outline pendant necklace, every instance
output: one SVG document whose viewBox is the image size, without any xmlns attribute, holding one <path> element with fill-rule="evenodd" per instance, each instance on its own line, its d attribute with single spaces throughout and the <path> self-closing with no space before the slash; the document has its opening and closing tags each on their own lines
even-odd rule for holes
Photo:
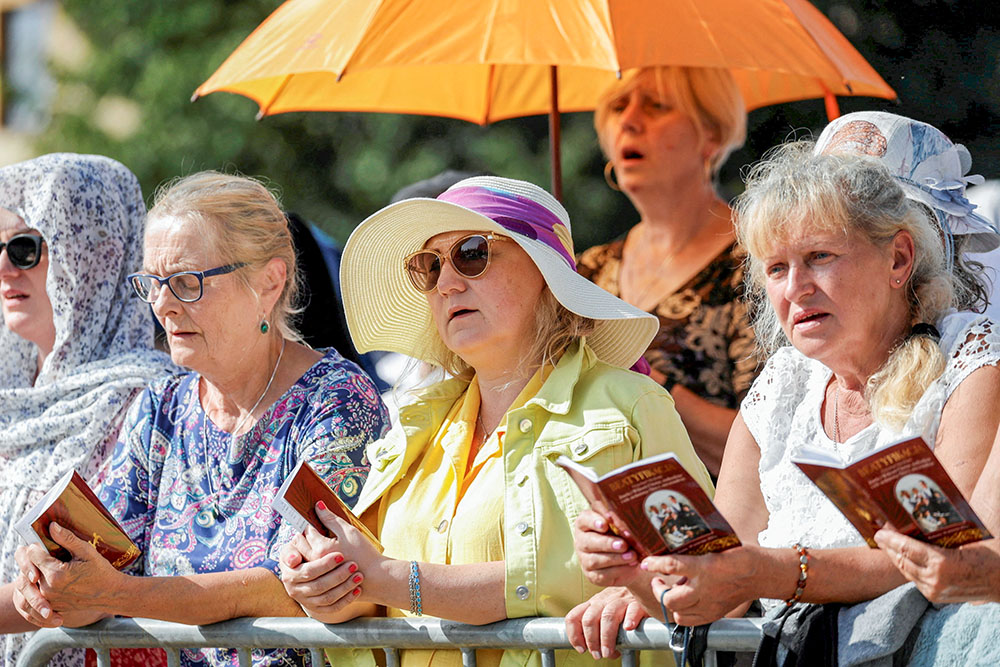
<svg viewBox="0 0 1000 667">
<path fill-rule="evenodd" d="M 273 383 L 285 349 L 286 339 L 283 338 L 278 357 L 269 379 L 263 391 L 248 413 L 240 420 L 232 431 L 229 446 L 229 459 L 235 461 L 239 452 L 238 431 L 253 414 L 268 392 Z M 206 478 L 209 493 L 213 500 L 213 512 L 216 517 L 220 516 L 221 510 L 219 503 L 219 495 L 214 486 L 212 479 L 212 465 L 207 465 Z M 206 464 L 210 462 L 209 455 L 207 424 L 209 419 L 207 411 L 203 411 L 202 438 L 205 448 Z M 222 472 L 221 461 L 219 467 L 220 476 Z"/>
</svg>

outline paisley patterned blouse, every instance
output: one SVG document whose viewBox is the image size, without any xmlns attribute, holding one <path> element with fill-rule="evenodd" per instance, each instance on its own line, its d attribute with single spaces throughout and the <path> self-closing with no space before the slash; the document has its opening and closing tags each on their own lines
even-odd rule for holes
<svg viewBox="0 0 1000 667">
<path fill-rule="evenodd" d="M 384 435 L 390 421 L 374 385 L 357 367 L 331 348 L 264 414 L 251 431 L 240 437 L 239 454 L 231 455 L 231 435 L 217 428 L 206 415 L 199 400 L 199 374 L 193 373 L 172 376 L 153 383 L 131 407 L 109 470 L 97 493 L 143 552 L 131 574 L 164 576 L 214 572 L 264 567 L 278 575 L 278 549 L 293 536 L 292 528 L 271 509 L 274 494 L 298 460 L 305 458 L 348 504 L 353 506 L 369 472 L 364 446 Z M 235 650 L 182 651 L 182 665 L 238 665 Z M 309 654 L 285 649 L 253 651 L 254 665 L 306 665 Z"/>
<path fill-rule="evenodd" d="M 669 389 L 677 383 L 716 405 L 736 410 L 755 377 L 758 361 L 755 351 L 755 341 L 743 299 L 743 256 L 734 243 L 718 255 L 692 279 L 661 301 L 653 312 L 660 321 L 660 329 L 644 355 L 651 367 L 667 376 L 664 385 Z M 620 296 L 619 281 L 624 239 L 585 250 L 578 260 L 578 272 L 615 296 Z"/>
</svg>

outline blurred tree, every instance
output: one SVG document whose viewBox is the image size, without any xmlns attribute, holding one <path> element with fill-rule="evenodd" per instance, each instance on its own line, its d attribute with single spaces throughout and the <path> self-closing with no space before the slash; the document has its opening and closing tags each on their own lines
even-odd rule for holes
<svg viewBox="0 0 1000 667">
<path fill-rule="evenodd" d="M 162 181 L 209 167 L 265 177 L 281 192 L 283 203 L 343 241 L 358 222 L 385 203 L 396 189 L 446 168 L 490 172 L 548 184 L 547 127 L 545 118 L 517 119 L 483 128 L 458 120 L 380 114 L 292 113 L 254 121 L 255 103 L 239 96 L 215 93 L 191 105 L 189 95 L 278 4 L 277 0 L 200 0 L 188 4 L 161 0 L 62 0 L 65 9 L 95 47 L 85 68 L 56 70 L 60 85 L 52 123 L 41 138 L 39 149 L 105 153 L 134 169 L 148 194 Z M 886 109 L 932 122 L 972 150 L 977 171 L 1000 176 L 997 123 L 1000 112 L 1000 36 L 998 12 L 974 11 L 981 3 L 955 0 L 825 0 L 816 2 L 901 95 L 901 105 L 869 99 L 841 99 L 842 110 Z M 564 116 L 563 143 L 564 197 L 572 216 L 577 249 L 613 238 L 633 224 L 637 215 L 623 195 L 607 189 L 590 113 Z M 822 101 L 810 101 L 752 112 L 748 145 L 732 156 L 722 173 L 722 191 L 729 197 L 740 191 L 739 169 L 772 145 L 802 130 L 817 132 L 825 122 Z"/>
</svg>

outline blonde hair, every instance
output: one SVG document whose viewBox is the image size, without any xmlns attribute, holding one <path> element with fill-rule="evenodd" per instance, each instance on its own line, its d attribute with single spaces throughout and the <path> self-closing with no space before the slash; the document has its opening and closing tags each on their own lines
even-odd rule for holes
<svg viewBox="0 0 1000 667">
<path fill-rule="evenodd" d="M 710 134 L 718 138 L 719 148 L 709 161 L 710 173 L 714 177 L 733 151 L 743 145 L 746 137 L 746 124 L 747 116 L 742 95 L 730 71 L 722 68 L 670 66 L 643 67 L 602 92 L 594 114 L 594 124 L 602 149 L 607 156 L 610 152 L 605 130 L 613 103 L 645 84 L 652 84 L 662 100 L 666 99 L 694 123 L 700 140 L 704 141 Z"/>
<path fill-rule="evenodd" d="M 202 228 L 207 239 L 219 253 L 222 262 L 228 264 L 242 262 L 252 269 L 261 269 L 273 258 L 280 259 L 286 266 L 286 279 L 280 295 L 271 312 L 265 315 L 283 338 L 301 342 L 301 338 L 292 321 L 299 311 L 295 306 L 299 285 L 296 257 L 287 221 L 274 194 L 260 182 L 251 178 L 212 171 L 204 171 L 166 183 L 158 187 L 148 219 L 174 217 L 194 222 Z M 234 275 L 249 289 L 253 289 L 245 271 L 237 271 Z"/>
<path fill-rule="evenodd" d="M 535 308 L 535 335 L 519 360 L 512 360 L 511 379 L 530 376 L 538 368 L 547 364 L 555 365 L 560 355 L 575 341 L 592 333 L 596 325 L 595 320 L 574 313 L 563 306 L 546 286 L 542 290 Z M 444 357 L 434 361 L 452 375 L 468 380 L 473 376 L 474 370 L 456 354 L 449 351 Z"/>
<path fill-rule="evenodd" d="M 924 208 L 906 198 L 896 180 L 880 162 L 871 158 L 847 154 L 813 155 L 813 142 L 794 142 L 774 149 L 748 173 L 745 192 L 737 198 L 734 208 L 737 236 L 748 252 L 747 294 L 758 344 L 766 354 L 788 343 L 775 312 L 766 296 L 763 258 L 790 236 L 807 231 L 843 234 L 857 233 L 874 245 L 884 248 L 900 230 L 908 232 L 913 239 L 915 254 L 906 287 L 911 324 L 934 323 L 950 308 L 965 309 L 978 300 L 976 286 L 983 289 L 980 281 L 964 263 L 955 263 L 954 274 L 948 270 L 939 228 Z M 924 335 L 909 336 L 894 348 L 883 366 L 867 380 L 866 395 L 875 421 L 896 428 L 902 427 L 927 387 L 944 371 L 946 359 L 935 341 Z"/>
</svg>

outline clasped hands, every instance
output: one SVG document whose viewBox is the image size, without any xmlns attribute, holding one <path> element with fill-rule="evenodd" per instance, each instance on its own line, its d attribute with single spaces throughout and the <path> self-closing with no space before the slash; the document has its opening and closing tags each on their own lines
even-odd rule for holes
<svg viewBox="0 0 1000 667">
<path fill-rule="evenodd" d="M 122 577 L 128 576 L 119 572 L 88 542 L 79 538 L 71 531 L 54 522 L 48 526 L 51 539 L 71 553 L 72 558 L 68 563 L 52 557 L 42 545 L 34 544 L 19 547 L 14 554 L 19 571 L 14 583 L 12 601 L 17 612 L 30 623 L 40 627 L 78 627 L 92 623 L 110 615 L 115 596 L 121 589 Z"/>
<path fill-rule="evenodd" d="M 299 604 L 308 616 L 327 623 L 342 622 L 359 615 L 350 608 L 354 603 L 371 601 L 362 584 L 365 578 L 364 571 L 374 572 L 386 558 L 357 530 L 328 509 L 322 502 L 316 504 L 316 514 L 334 536 L 326 537 L 310 526 L 281 549 L 280 558 L 280 574 L 286 593 Z"/>
<path fill-rule="evenodd" d="M 709 623 L 723 617 L 751 598 L 739 583 L 750 567 L 752 547 L 741 547 L 720 553 L 695 556 L 660 556 L 641 559 L 625 540 L 611 532 L 607 520 L 593 510 L 585 510 L 574 523 L 574 545 L 580 565 L 589 581 L 606 589 L 567 613 L 566 630 L 571 644 L 581 653 L 588 651 L 596 658 L 617 657 L 615 647 L 619 627 L 629 630 L 635 629 L 643 618 L 649 616 L 691 626 Z M 661 602 L 672 618 L 664 619 L 660 608 Z"/>
</svg>

